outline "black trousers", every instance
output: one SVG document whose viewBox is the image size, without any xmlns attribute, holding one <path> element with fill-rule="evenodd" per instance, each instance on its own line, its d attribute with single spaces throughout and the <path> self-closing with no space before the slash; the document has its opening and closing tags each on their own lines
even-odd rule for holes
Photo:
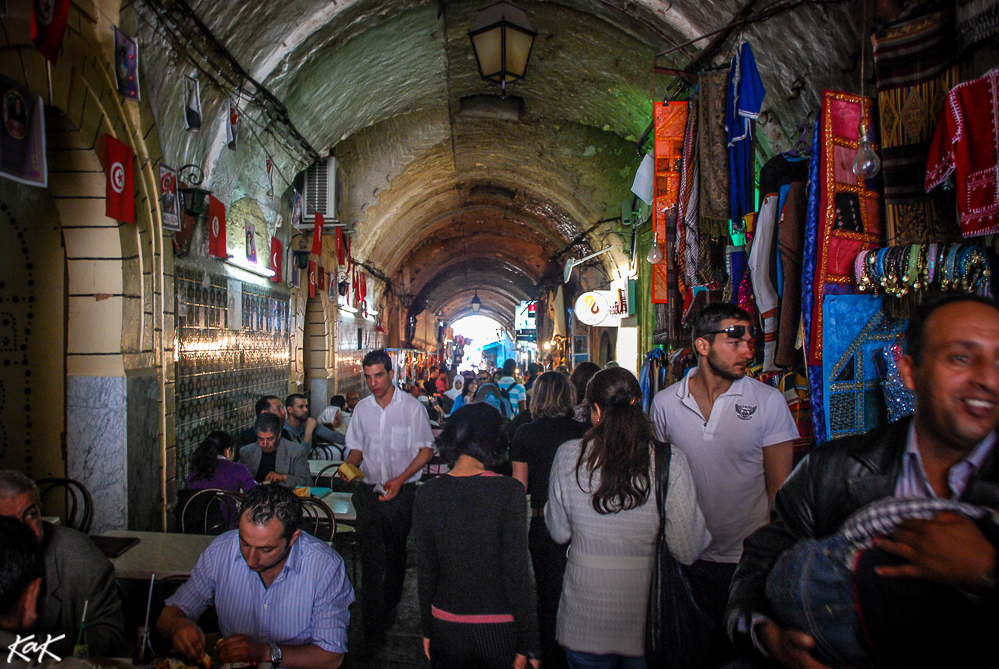
<svg viewBox="0 0 999 669">
<path fill-rule="evenodd" d="M 478 623 L 474 624 L 448 622 L 433 618 L 430 636 L 430 656 L 432 669 L 511 669 L 516 653 L 516 632 L 514 623 Z"/>
<path fill-rule="evenodd" d="M 735 657 L 735 652 L 724 626 L 724 615 L 728 600 L 730 584 L 736 568 L 737 563 L 722 563 L 699 560 L 689 566 L 684 566 L 683 571 L 689 582 L 694 600 L 701 609 L 712 621 L 714 626 L 709 663 L 709 667 L 721 667 Z"/>
<path fill-rule="evenodd" d="M 403 485 L 397 496 L 388 501 L 380 501 L 372 486 L 362 484 L 353 494 L 352 500 L 357 516 L 357 529 L 362 569 L 360 598 L 363 626 L 367 640 L 378 640 L 390 625 L 393 614 L 402 597 L 407 557 L 406 545 L 412 522 L 412 514 L 415 495 L 415 483 Z"/>
<path fill-rule="evenodd" d="M 529 531 L 529 546 L 535 578 L 537 594 L 537 615 L 541 648 L 542 666 L 552 669 L 567 669 L 568 665 L 564 649 L 555 641 L 557 614 L 567 562 L 567 552 L 568 544 L 559 544 L 551 538 L 542 515 L 532 515 Z"/>
</svg>

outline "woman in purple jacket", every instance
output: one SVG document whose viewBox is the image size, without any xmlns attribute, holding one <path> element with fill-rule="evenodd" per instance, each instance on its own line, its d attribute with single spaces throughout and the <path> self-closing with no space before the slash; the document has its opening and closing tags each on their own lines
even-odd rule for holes
<svg viewBox="0 0 999 669">
<path fill-rule="evenodd" d="M 245 465 L 230 461 L 236 452 L 235 443 L 232 437 L 224 431 L 212 431 L 197 448 L 192 457 L 190 473 L 187 479 L 186 488 L 194 490 L 210 488 L 247 492 L 258 484 Z"/>
</svg>

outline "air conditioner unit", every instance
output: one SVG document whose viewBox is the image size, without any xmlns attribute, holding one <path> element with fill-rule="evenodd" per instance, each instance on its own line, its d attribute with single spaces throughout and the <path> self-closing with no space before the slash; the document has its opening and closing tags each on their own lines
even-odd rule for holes
<svg viewBox="0 0 999 669">
<path fill-rule="evenodd" d="M 345 174 L 333 156 L 313 164 L 304 173 L 304 186 L 302 195 L 303 211 L 300 229 L 311 229 L 315 223 L 315 212 L 321 213 L 325 221 L 324 231 L 331 232 L 337 225 L 344 226 L 346 222 L 344 216 Z"/>
</svg>

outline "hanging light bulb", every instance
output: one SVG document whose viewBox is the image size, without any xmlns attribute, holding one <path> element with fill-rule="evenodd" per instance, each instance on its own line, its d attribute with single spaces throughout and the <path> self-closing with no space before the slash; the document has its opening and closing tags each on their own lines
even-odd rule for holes
<svg viewBox="0 0 999 669">
<path fill-rule="evenodd" d="M 859 129 L 860 141 L 857 152 L 852 165 L 852 170 L 859 180 L 864 180 L 871 179 L 879 173 L 881 166 L 881 161 L 873 147 L 871 140 L 871 132 L 865 121 L 862 121 Z"/>
<path fill-rule="evenodd" d="M 663 256 L 658 239 L 658 233 L 655 231 L 653 242 L 649 252 L 646 258 L 647 262 L 654 265 L 659 263 L 663 260 Z"/>
</svg>

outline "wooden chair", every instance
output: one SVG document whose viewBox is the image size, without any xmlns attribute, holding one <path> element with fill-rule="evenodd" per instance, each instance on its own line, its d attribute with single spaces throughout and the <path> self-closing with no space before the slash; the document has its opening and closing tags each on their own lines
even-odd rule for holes
<svg viewBox="0 0 999 669">
<path fill-rule="evenodd" d="M 178 492 L 178 522 L 181 533 L 215 535 L 219 535 L 229 530 L 237 528 L 239 519 L 239 509 L 244 496 L 240 493 L 226 490 L 209 488 L 198 490 L 182 490 Z"/>
<path fill-rule="evenodd" d="M 335 515 L 330 507 L 322 500 L 312 497 L 301 497 L 303 508 L 303 528 L 314 536 L 327 543 L 332 543 L 337 531 Z"/>
<path fill-rule="evenodd" d="M 45 478 L 36 482 L 40 492 L 40 501 L 43 508 L 47 497 L 55 490 L 61 490 L 64 495 L 65 526 L 73 528 L 85 533 L 89 533 L 93 518 L 93 499 L 88 489 L 81 482 L 67 478 Z"/>
</svg>

